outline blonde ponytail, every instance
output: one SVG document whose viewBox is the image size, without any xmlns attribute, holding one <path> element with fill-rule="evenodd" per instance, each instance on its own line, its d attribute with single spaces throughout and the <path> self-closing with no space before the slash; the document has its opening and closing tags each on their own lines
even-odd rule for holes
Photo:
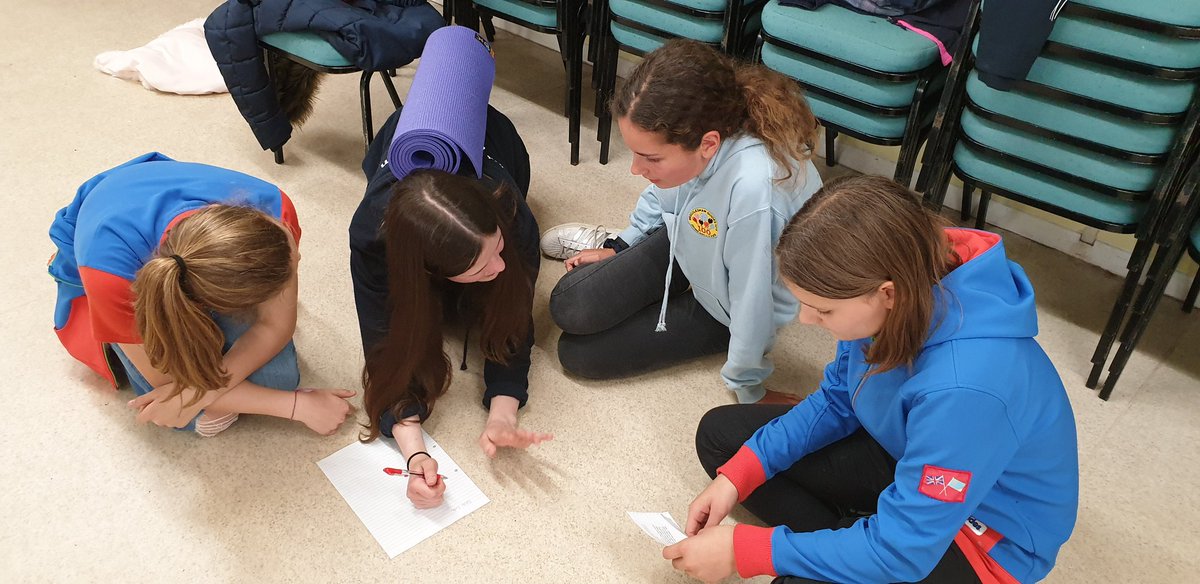
<svg viewBox="0 0 1200 584">
<path fill-rule="evenodd" d="M 222 365 L 225 336 L 213 319 L 213 314 L 242 315 L 279 293 L 292 276 L 291 244 L 282 224 L 253 208 L 213 204 L 182 220 L 170 231 L 154 256 L 137 272 L 133 284 L 135 321 L 151 365 L 174 379 L 176 395 L 186 387 L 198 390 L 195 399 L 200 399 L 205 392 L 221 388 L 230 380 Z"/>
<path fill-rule="evenodd" d="M 138 328 L 141 333 L 145 351 L 153 366 L 176 381 L 176 393 L 186 387 L 198 388 L 202 392 L 223 387 L 228 380 L 228 376 L 221 367 L 224 336 L 209 313 L 202 309 L 200 304 L 189 297 L 182 267 L 172 258 L 159 256 L 148 261 L 137 274 L 136 287 L 135 315 Z"/>
</svg>

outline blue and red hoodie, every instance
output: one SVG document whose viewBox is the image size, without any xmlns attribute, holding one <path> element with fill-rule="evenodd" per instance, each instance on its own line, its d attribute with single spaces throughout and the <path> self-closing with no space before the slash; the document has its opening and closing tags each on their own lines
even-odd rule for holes
<svg viewBox="0 0 1200 584">
<path fill-rule="evenodd" d="M 221 203 L 251 206 L 285 223 L 298 243 L 300 230 L 294 207 L 277 186 L 241 173 L 202 164 L 178 162 L 153 151 L 95 176 L 80 186 L 73 201 L 57 213 L 48 234 L 58 248 L 48 267 L 59 286 L 54 318 L 55 331 L 70 354 L 115 385 L 115 379 L 104 358 L 103 343 L 142 343 L 135 324 L 131 286 L 136 273 L 153 254 L 170 228 L 182 219 L 210 204 Z"/>
<path fill-rule="evenodd" d="M 766 574 L 853 583 L 918 581 L 931 572 L 953 541 L 958 544 L 984 583 L 1034 582 L 1046 576 L 1075 524 L 1078 500 L 1078 457 L 1073 413 L 1056 369 L 1035 340 L 1037 324 L 1033 289 L 1022 268 L 1007 260 L 1000 236 L 975 230 L 947 229 L 947 234 L 963 263 L 943 279 L 941 289 L 935 289 L 935 313 L 929 337 L 911 368 L 903 367 L 869 376 L 865 355 L 871 339 L 839 342 L 836 359 L 827 366 L 820 388 L 787 413 L 759 429 L 719 472 L 732 480 L 742 500 L 761 484 L 808 454 L 863 428 L 898 461 L 894 482 L 880 494 L 876 513 L 844 529 L 797 533 L 785 527 L 764 528 L 738 524 L 733 540 L 738 573 L 744 577 Z"/>
</svg>

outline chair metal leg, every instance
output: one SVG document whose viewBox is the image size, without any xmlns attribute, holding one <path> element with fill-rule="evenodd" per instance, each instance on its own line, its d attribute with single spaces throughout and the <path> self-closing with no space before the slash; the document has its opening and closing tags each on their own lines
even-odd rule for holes
<svg viewBox="0 0 1200 584">
<path fill-rule="evenodd" d="M 603 61 L 605 53 L 605 45 L 608 41 L 609 29 L 610 25 L 608 19 L 608 0 L 592 0 L 591 7 L 591 20 L 588 33 L 590 58 L 593 64 L 592 77 L 592 86 L 594 91 L 598 91 L 604 79 Z M 598 119 L 601 109 L 601 103 L 597 101 L 594 108 L 594 113 Z"/>
<path fill-rule="evenodd" d="M 610 32 L 606 31 L 606 38 L 604 42 L 604 49 L 602 59 L 604 63 L 603 81 L 601 85 L 601 89 L 597 94 L 597 108 L 601 110 L 597 128 L 598 139 L 601 143 L 599 160 L 601 164 L 608 164 L 612 118 L 611 113 L 607 105 L 615 89 L 615 82 L 617 62 L 619 47 Z"/>
<path fill-rule="evenodd" d="M 361 77 L 360 86 L 360 92 L 364 138 L 364 152 L 369 149 L 370 142 L 373 137 L 373 130 L 370 93 L 370 81 L 372 73 L 371 71 L 364 70 Z"/>
<path fill-rule="evenodd" d="M 1099 394 L 1100 399 L 1108 400 L 1125 366 L 1152 319 L 1154 311 L 1162 297 L 1170 277 L 1181 258 L 1184 246 L 1177 243 L 1165 249 L 1161 247 L 1148 271 L 1147 280 L 1134 304 L 1130 319 L 1122 335 L 1120 346 L 1109 369 L 1109 373 Z"/>
<path fill-rule="evenodd" d="M 909 108 L 897 163 L 894 173 L 893 179 L 906 187 L 910 186 L 920 145 L 926 135 L 921 126 L 921 121 L 925 114 L 926 91 L 930 81 L 932 73 L 924 73 L 921 78 L 914 92 L 914 96 Z"/>
<path fill-rule="evenodd" d="M 839 133 L 827 127 L 825 129 L 825 160 L 828 167 L 836 166 L 835 140 Z"/>
<path fill-rule="evenodd" d="M 400 109 L 403 105 L 398 95 L 397 91 L 391 78 L 389 75 L 381 75 L 381 78 L 389 95 L 392 102 L 396 109 Z"/>
<path fill-rule="evenodd" d="M 986 228 L 986 218 L 991 196 L 991 194 L 985 190 L 980 189 L 980 199 L 978 209 L 976 214 L 975 229 L 982 230 Z"/>
<path fill-rule="evenodd" d="M 567 25 L 564 24 L 555 36 L 559 49 L 560 56 L 563 64 L 565 74 L 568 79 L 568 87 L 565 95 L 563 115 L 569 118 L 571 113 L 571 87 L 570 83 L 572 63 L 573 61 L 570 34 L 567 29 Z"/>
<path fill-rule="evenodd" d="M 263 54 L 265 67 L 270 85 L 273 89 L 275 83 L 274 54 L 269 49 L 264 49 Z M 283 145 L 280 145 L 271 149 L 274 155 L 274 160 L 276 164 L 280 165 L 284 164 Z"/>
<path fill-rule="evenodd" d="M 581 27 L 583 4 L 573 5 L 568 3 L 563 6 L 563 27 L 561 44 L 567 48 L 567 70 L 568 84 L 567 114 L 569 127 L 570 162 L 573 166 L 579 163 L 581 111 L 583 38 Z"/>
<path fill-rule="evenodd" d="M 1153 240 L 1139 239 L 1135 245 L 1129 264 L 1129 268 L 1122 289 L 1115 302 L 1111 313 L 1102 332 L 1091 361 L 1093 365 L 1085 384 L 1089 388 L 1096 388 L 1112 346 L 1118 335 L 1124 322 L 1139 285 L 1143 271 L 1144 259 L 1152 251 L 1154 244 Z"/>
<path fill-rule="evenodd" d="M 960 219 L 965 222 L 971 218 L 972 197 L 974 188 L 964 183 L 960 207 Z"/>
<path fill-rule="evenodd" d="M 488 16 L 481 16 L 480 20 L 485 36 L 489 43 L 495 43 L 496 29 L 491 16 L 487 15 Z"/>
<path fill-rule="evenodd" d="M 1195 307 L 1197 298 L 1200 293 L 1200 271 L 1198 271 L 1185 298 L 1182 309 L 1186 312 L 1191 313 Z"/>
<path fill-rule="evenodd" d="M 931 132 L 925 147 L 925 164 L 917 182 L 917 190 L 921 192 L 928 207 L 936 211 L 941 210 L 952 173 L 954 147 L 967 77 L 968 67 L 964 64 L 968 59 L 972 43 L 962 42 L 956 51 L 936 108 Z M 968 14 L 963 38 L 972 39 L 978 26 L 980 2 L 972 1 Z"/>
</svg>

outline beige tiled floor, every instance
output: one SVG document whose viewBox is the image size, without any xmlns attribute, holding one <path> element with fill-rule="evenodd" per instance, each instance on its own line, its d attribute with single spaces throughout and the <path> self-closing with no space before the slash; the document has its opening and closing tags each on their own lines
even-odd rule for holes
<svg viewBox="0 0 1200 584">
<path fill-rule="evenodd" d="M 355 77 L 329 78 L 311 122 L 287 145 L 288 165 L 278 166 L 258 147 L 227 95 L 186 97 L 156 94 L 91 69 L 97 52 L 135 47 L 185 20 L 206 15 L 214 1 L 121 2 L 7 3 L 0 24 L 0 159 L 3 176 L 0 263 L 10 282 L 0 297 L 0 369 L 8 381 L 1 411 L 0 573 L 4 582 L 245 582 L 491 581 L 496 582 L 681 582 L 624 515 L 625 510 L 671 510 L 678 518 L 705 480 L 692 451 L 693 426 L 707 408 L 732 401 L 717 378 L 717 358 L 618 383 L 587 383 L 564 376 L 554 358 L 557 333 L 546 315 L 545 298 L 563 268 L 545 261 L 539 286 L 531 404 L 523 414 L 524 425 L 557 433 L 557 440 L 527 453 L 507 453 L 489 462 L 474 444 L 485 414 L 477 405 L 481 365 L 459 375 L 429 429 L 492 499 L 492 504 L 394 560 L 389 561 L 314 464 L 356 438 L 353 424 L 324 439 L 290 422 L 248 418 L 215 440 L 135 425 L 124 405 L 129 393 L 114 394 L 63 352 L 51 331 L 52 285 L 43 268 L 52 247 L 45 234 L 52 216 L 86 177 L 148 150 L 237 169 L 280 184 L 295 200 L 304 228 L 299 344 L 305 385 L 356 387 L 361 361 L 347 268 L 346 227 L 364 187 Z M 1118 279 L 1028 241 L 1008 238 L 1010 255 L 1025 265 L 1039 292 L 1042 342 L 1061 370 L 1077 412 L 1082 464 L 1082 503 L 1077 533 L 1064 549 L 1053 582 L 1184 582 L 1200 571 L 1192 525 L 1200 521 L 1196 414 L 1200 414 L 1200 323 L 1167 300 L 1111 402 L 1100 402 L 1083 384 L 1092 348 L 1119 285 Z M 557 55 L 506 35 L 496 45 L 500 68 L 493 103 L 513 118 L 534 157 L 531 204 L 544 227 L 582 218 L 620 227 L 643 182 L 627 172 L 629 156 L 617 140 L 612 164 L 599 166 L 592 119 L 585 117 L 583 163 L 567 165 L 562 75 Z M 820 331 L 791 327 L 781 335 L 773 387 L 802 392 L 816 381 L 833 343 Z M 383 120 L 386 97 L 378 91 L 376 119 Z M 408 68 L 401 73 L 402 92 L 412 77 Z"/>
</svg>

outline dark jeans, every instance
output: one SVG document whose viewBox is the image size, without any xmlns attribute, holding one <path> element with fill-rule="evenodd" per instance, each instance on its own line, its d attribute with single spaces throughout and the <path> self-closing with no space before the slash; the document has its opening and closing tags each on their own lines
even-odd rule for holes
<svg viewBox="0 0 1200 584">
<path fill-rule="evenodd" d="M 677 264 L 674 268 L 666 317 L 667 331 L 656 332 L 668 264 L 670 243 L 665 228 L 659 228 L 634 245 L 606 260 L 574 269 L 562 277 L 551 294 L 550 313 L 556 324 L 564 331 L 559 340 L 558 355 L 564 369 L 577 376 L 594 379 L 609 379 L 630 376 L 662 368 L 691 359 L 726 351 L 729 343 L 729 329 L 711 316 L 689 290 L 690 284 Z"/>
<path fill-rule="evenodd" d="M 861 517 L 875 514 L 879 494 L 893 482 L 896 462 L 868 433 L 861 429 L 850 436 L 806 456 L 756 489 L 741 505 L 769 526 L 785 525 L 797 533 L 848 527 Z M 788 411 L 791 406 L 750 404 L 722 406 L 709 411 L 700 421 L 696 437 L 697 454 L 706 472 L 715 479 L 717 468 L 727 462 L 760 427 Z M 920 582 L 928 584 L 974 584 L 980 581 L 957 545 L 953 543 L 930 575 Z M 779 577 L 775 584 L 800 584 L 820 581 L 794 577 Z"/>
</svg>

